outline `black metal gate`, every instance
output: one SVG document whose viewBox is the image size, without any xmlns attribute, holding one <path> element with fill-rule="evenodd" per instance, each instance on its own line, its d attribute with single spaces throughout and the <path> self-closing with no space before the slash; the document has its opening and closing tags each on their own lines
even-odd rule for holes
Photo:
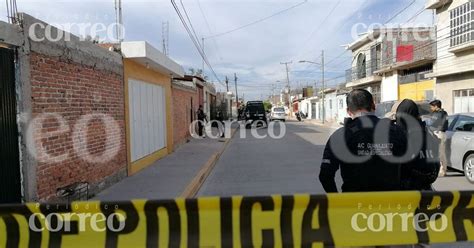
<svg viewBox="0 0 474 248">
<path fill-rule="evenodd" d="M 14 58 L 14 51 L 10 49 L 0 48 L 0 203 L 17 203 L 21 202 L 21 188 L 20 171 L 17 122 L 16 113 L 15 75 Z"/>
</svg>

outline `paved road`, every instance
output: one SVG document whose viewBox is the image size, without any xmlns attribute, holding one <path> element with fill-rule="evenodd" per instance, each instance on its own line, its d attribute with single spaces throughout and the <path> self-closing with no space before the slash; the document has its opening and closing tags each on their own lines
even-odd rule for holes
<svg viewBox="0 0 474 248">
<path fill-rule="evenodd" d="M 324 146 L 330 134 L 334 129 L 318 126 L 305 122 L 286 122 L 286 135 L 281 139 L 274 139 L 270 137 L 260 139 L 253 137 L 250 130 L 241 130 L 236 134 L 198 194 L 198 196 L 231 196 L 235 195 L 256 196 L 275 194 L 288 194 L 303 193 L 320 194 L 324 192 L 317 178 Z M 437 191 L 462 190 L 474 190 L 474 185 L 469 183 L 460 173 L 449 172 L 447 177 L 438 179 L 434 186 Z M 258 135 L 268 134 L 268 129 L 257 129 Z M 340 187 L 342 181 L 338 174 L 337 181 Z M 275 134 L 279 133 L 280 129 L 275 127 Z M 242 133 L 246 138 L 240 137 Z"/>
<path fill-rule="evenodd" d="M 458 171 L 456 171 L 450 170 L 452 171 L 448 171 L 447 176 L 442 178 L 438 178 L 438 180 L 434 183 L 433 187 L 438 191 L 449 191 L 470 190 L 474 190 L 474 184 L 472 184 L 465 178 L 464 174 Z"/>
<path fill-rule="evenodd" d="M 251 130 L 242 129 L 236 134 L 198 194 L 198 196 L 231 196 L 235 195 L 256 196 L 275 194 L 287 194 L 304 193 L 319 194 L 324 192 L 318 180 L 319 171 L 323 150 L 331 129 L 317 126 L 308 123 L 294 122 L 286 122 L 286 135 L 281 139 L 274 139 L 270 137 L 259 139 L 251 136 Z M 258 135 L 268 134 L 268 129 L 257 129 Z M 280 128 L 276 127 L 274 133 L 279 134 Z M 239 134 L 245 134 L 247 138 L 242 138 Z"/>
</svg>

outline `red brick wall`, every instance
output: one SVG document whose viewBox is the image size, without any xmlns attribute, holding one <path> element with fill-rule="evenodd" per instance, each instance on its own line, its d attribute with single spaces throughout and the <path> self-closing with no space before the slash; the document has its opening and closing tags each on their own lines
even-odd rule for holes
<svg viewBox="0 0 474 248">
<path fill-rule="evenodd" d="M 192 99 L 192 113 L 194 116 L 197 110 L 199 102 L 198 103 L 197 93 L 175 87 L 172 87 L 172 93 L 173 125 L 173 133 L 175 147 L 176 147 L 186 142 L 186 141 L 190 136 L 189 130 L 189 126 L 191 122 L 191 118 L 195 119 L 196 118 L 191 116 L 191 97 Z"/>
<path fill-rule="evenodd" d="M 43 200 L 54 199 L 58 188 L 78 182 L 88 182 L 93 188 L 101 188 L 107 178 L 117 176 L 118 172 L 126 170 L 126 161 L 124 101 L 123 75 L 105 70 L 98 70 L 87 66 L 32 52 L 30 57 L 31 61 L 31 89 L 32 117 L 37 120 L 31 125 L 36 149 L 37 171 L 37 189 L 38 199 Z M 104 114 L 116 121 L 106 125 L 96 117 L 88 123 L 88 128 L 79 129 L 75 127 L 79 122 L 80 118 L 89 114 Z M 54 113 L 61 117 L 63 121 L 62 126 L 58 119 L 52 117 L 40 118 L 41 114 Z M 88 153 L 92 156 L 105 156 L 101 161 L 92 161 L 84 159 Z M 46 158 L 49 156 L 60 156 L 55 160 Z M 78 138 L 73 142 L 74 133 Z"/>
</svg>

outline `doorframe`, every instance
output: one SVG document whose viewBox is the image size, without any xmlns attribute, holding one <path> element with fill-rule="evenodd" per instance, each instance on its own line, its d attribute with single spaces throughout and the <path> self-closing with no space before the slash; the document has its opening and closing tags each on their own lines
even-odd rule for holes
<svg viewBox="0 0 474 248">
<path fill-rule="evenodd" d="M 15 109 L 16 139 L 15 139 L 18 151 L 17 157 L 18 167 L 16 169 L 18 173 L 19 187 L 18 191 L 19 195 L 19 202 L 25 202 L 25 187 L 24 183 L 25 181 L 23 175 L 24 172 L 22 160 L 22 147 L 21 142 L 22 138 L 21 125 L 21 120 L 20 103 L 21 97 L 19 94 L 19 77 L 20 75 L 19 70 L 20 68 L 18 64 L 19 59 L 18 53 L 18 49 L 14 46 L 2 43 L 0 43 L 0 48 L 6 50 L 10 50 L 13 54 L 13 61 L 11 61 L 13 65 L 13 83 L 14 97 L 13 101 L 15 102 Z"/>
</svg>

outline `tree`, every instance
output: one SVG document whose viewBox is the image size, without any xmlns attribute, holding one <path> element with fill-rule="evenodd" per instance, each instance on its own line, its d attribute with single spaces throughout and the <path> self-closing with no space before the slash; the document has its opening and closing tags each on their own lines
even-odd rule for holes
<svg viewBox="0 0 474 248">
<path fill-rule="evenodd" d="M 265 111 L 271 111 L 272 107 L 272 104 L 268 101 L 264 101 L 263 105 L 264 104 Z"/>
</svg>

